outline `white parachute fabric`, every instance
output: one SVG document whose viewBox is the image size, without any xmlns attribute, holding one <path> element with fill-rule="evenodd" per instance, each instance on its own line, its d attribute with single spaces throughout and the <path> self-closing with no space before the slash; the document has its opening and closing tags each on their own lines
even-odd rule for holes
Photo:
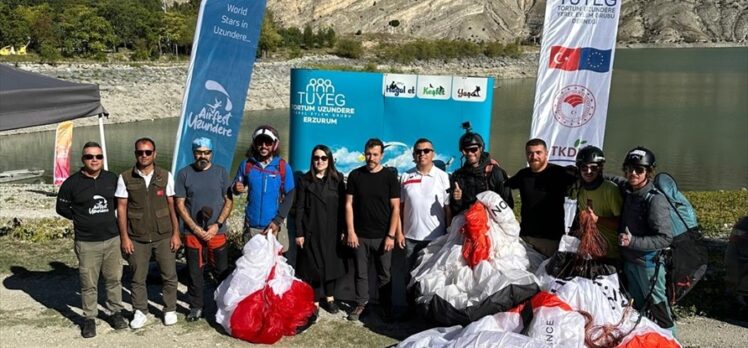
<svg viewBox="0 0 748 348">
<path fill-rule="evenodd" d="M 214 296 L 217 306 L 216 320 L 230 335 L 231 331 L 230 322 L 231 315 L 238 303 L 250 294 L 262 289 L 265 285 L 272 269 L 276 266 L 274 279 L 270 280 L 270 285 L 276 294 L 280 294 L 286 291 L 290 286 L 293 279 L 293 269 L 285 263 L 285 259 L 278 254 L 283 246 L 272 236 L 266 237 L 259 235 L 252 238 L 243 248 L 243 255 L 236 261 L 236 268 L 218 287 L 215 291 Z"/>
<path fill-rule="evenodd" d="M 537 281 L 530 271 L 536 268 L 537 264 L 533 265 L 528 258 L 528 253 L 538 254 L 533 250 L 525 246 L 519 238 L 519 225 L 513 213 L 499 195 L 488 190 L 477 195 L 478 201 L 484 205 L 489 217 L 489 237 L 491 241 L 491 251 L 488 259 L 481 262 L 472 270 L 462 256 L 462 245 L 463 237 L 460 231 L 465 222 L 464 214 L 457 215 L 453 220 L 447 234 L 429 244 L 420 255 L 418 265 L 412 272 L 411 285 L 419 282 L 422 296 L 416 300 L 420 303 L 428 302 L 435 294 L 453 305 L 458 310 L 478 303 L 490 295 L 511 284 L 531 284 Z"/>
<path fill-rule="evenodd" d="M 463 257 L 463 247 L 464 237 L 461 231 L 466 222 L 465 214 L 459 214 L 453 220 L 447 234 L 432 242 L 421 252 L 417 265 L 411 273 L 413 277 L 409 286 L 416 286 L 416 302 L 425 308 L 424 313 L 443 325 L 466 324 L 485 315 L 508 309 L 527 299 L 537 292 L 537 280 L 533 273 L 542 257 L 519 239 L 519 225 L 512 212 L 498 194 L 488 191 L 478 194 L 477 199 L 485 211 L 488 218 L 488 235 L 490 242 L 490 249 L 487 259 L 480 261 L 472 269 Z"/>
<path fill-rule="evenodd" d="M 493 316 L 487 316 L 463 328 L 459 325 L 445 328 L 435 328 L 421 332 L 409 337 L 398 345 L 398 347 L 409 348 L 485 347 L 550 348 L 540 340 L 506 330 L 502 327 L 502 323 Z"/>
</svg>

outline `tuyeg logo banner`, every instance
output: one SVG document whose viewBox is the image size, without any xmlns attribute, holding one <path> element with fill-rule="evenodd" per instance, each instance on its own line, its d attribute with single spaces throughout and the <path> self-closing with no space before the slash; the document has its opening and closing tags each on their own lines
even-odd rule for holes
<svg viewBox="0 0 748 348">
<path fill-rule="evenodd" d="M 203 0 L 200 7 L 183 101 L 172 166 L 172 174 L 194 161 L 191 146 L 192 140 L 198 137 L 207 137 L 214 143 L 213 162 L 227 169 L 231 168 L 242 119 L 248 89 L 255 59 L 260 30 L 266 4 L 266 0 Z"/>
</svg>

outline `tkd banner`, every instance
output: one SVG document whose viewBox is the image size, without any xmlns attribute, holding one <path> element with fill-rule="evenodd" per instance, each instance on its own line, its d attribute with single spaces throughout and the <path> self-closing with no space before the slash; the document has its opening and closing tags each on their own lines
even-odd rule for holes
<svg viewBox="0 0 748 348">
<path fill-rule="evenodd" d="M 172 167 L 172 171 L 176 172 L 193 161 L 191 146 L 192 140 L 198 137 L 209 137 L 214 145 L 214 153 L 213 162 L 230 170 L 232 163 L 257 47 L 261 25 L 266 4 L 266 0 L 203 0 L 200 8 L 183 102 Z"/>
<path fill-rule="evenodd" d="M 295 170 L 308 171 L 312 147 L 318 144 L 325 144 L 331 148 L 338 169 L 345 174 L 364 164 L 363 147 L 367 139 L 377 137 L 385 143 L 383 165 L 397 168 L 400 174 L 413 167 L 412 145 L 419 138 L 428 138 L 434 143 L 436 154 L 435 160 L 442 160 L 450 173 L 459 167 L 461 155 L 458 148 L 458 139 L 464 132 L 460 125 L 467 121 L 472 124 L 473 130 L 481 134 L 489 146 L 492 98 L 493 94 L 493 80 L 489 78 L 345 72 L 293 69 L 291 75 L 290 162 Z"/>
<path fill-rule="evenodd" d="M 618 22 L 620 13 L 620 0 L 551 0 L 547 1 L 531 131 L 531 138 L 541 138 L 547 142 L 550 161 L 562 164 L 574 163 L 578 149 L 587 145 L 594 145 L 602 148 L 604 136 Z"/>
</svg>

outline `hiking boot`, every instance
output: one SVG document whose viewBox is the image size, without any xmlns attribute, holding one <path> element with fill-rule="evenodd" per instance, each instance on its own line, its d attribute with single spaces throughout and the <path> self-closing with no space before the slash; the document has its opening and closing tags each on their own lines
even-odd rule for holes
<svg viewBox="0 0 748 348">
<path fill-rule="evenodd" d="M 320 308 L 321 307 L 326 311 L 331 314 L 335 314 L 339 313 L 340 309 L 336 302 L 334 300 L 332 301 L 325 301 L 320 304 Z"/>
<path fill-rule="evenodd" d="M 139 310 L 135 310 L 133 317 L 133 318 L 130 322 L 130 327 L 133 329 L 139 329 L 143 327 L 147 321 L 147 317 L 146 314 Z"/>
<path fill-rule="evenodd" d="M 128 323 L 124 318 L 121 312 L 118 311 L 111 315 L 110 320 L 110 324 L 113 329 L 118 330 L 124 329 L 128 327 Z"/>
<path fill-rule="evenodd" d="M 164 325 L 169 326 L 176 324 L 178 320 L 177 317 L 176 311 L 170 311 L 164 313 L 163 322 L 164 320 Z"/>
<path fill-rule="evenodd" d="M 85 319 L 81 327 L 81 334 L 83 338 L 91 338 L 96 336 L 96 324 L 94 319 Z"/>
<path fill-rule="evenodd" d="M 358 321 L 363 313 L 365 309 L 365 305 L 359 304 L 349 313 L 349 314 L 347 318 L 349 321 Z"/>
<path fill-rule="evenodd" d="M 199 320 L 202 316 L 202 309 L 200 308 L 191 308 L 189 313 L 187 316 L 186 320 L 189 322 L 193 322 Z"/>
</svg>

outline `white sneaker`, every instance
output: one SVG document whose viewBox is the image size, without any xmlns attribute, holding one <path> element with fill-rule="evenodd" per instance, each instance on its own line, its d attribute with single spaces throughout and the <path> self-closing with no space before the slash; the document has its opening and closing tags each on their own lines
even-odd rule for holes
<svg viewBox="0 0 748 348">
<path fill-rule="evenodd" d="M 147 317 L 146 314 L 139 310 L 135 310 L 135 312 L 133 318 L 130 322 L 130 327 L 133 329 L 139 329 L 143 327 L 147 321 Z"/>
<path fill-rule="evenodd" d="M 164 325 L 170 326 L 176 324 L 178 320 L 177 317 L 176 311 L 169 311 L 171 312 L 166 312 L 164 315 Z"/>
</svg>

